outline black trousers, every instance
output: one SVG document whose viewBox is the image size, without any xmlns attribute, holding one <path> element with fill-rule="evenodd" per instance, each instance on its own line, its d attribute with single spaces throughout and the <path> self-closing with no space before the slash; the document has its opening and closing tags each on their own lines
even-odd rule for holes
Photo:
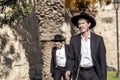
<svg viewBox="0 0 120 80">
<path fill-rule="evenodd" d="M 67 80 L 65 78 L 65 71 L 66 71 L 65 67 L 60 67 L 59 65 L 56 69 L 55 67 L 54 73 L 54 77 L 53 75 L 54 80 Z M 64 79 L 62 79 L 62 78 L 63 78 Z"/>
<path fill-rule="evenodd" d="M 98 75 L 96 73 L 95 69 L 93 68 L 89 69 L 80 69 L 79 73 L 78 78 L 77 80 L 99 80 Z"/>
</svg>

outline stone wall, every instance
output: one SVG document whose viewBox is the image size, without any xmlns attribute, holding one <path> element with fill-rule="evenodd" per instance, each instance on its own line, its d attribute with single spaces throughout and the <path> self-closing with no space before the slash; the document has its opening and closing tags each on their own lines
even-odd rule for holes
<svg viewBox="0 0 120 80">
<path fill-rule="evenodd" d="M 42 41 L 42 56 L 43 64 L 42 68 L 43 66 L 42 70 L 43 68 L 42 73 L 42 80 L 51 80 L 52 78 L 51 79 L 50 68 L 51 54 L 51 50 L 53 45 L 52 44 L 51 42 Z"/>
<path fill-rule="evenodd" d="M 12 26 L 4 25 L 1 27 L 0 28 L 0 80 L 42 80 L 42 59 L 40 43 L 39 38 L 39 30 L 37 21 L 34 10 L 33 9 L 33 13 L 25 20 L 22 21 L 24 22 L 20 25 Z M 35 10 L 35 7 L 34 8 Z"/>
<path fill-rule="evenodd" d="M 69 39 L 68 39 L 71 35 L 70 33 L 73 28 L 71 30 L 68 23 L 68 25 L 64 24 L 65 22 L 64 23 L 65 18 L 64 13 L 65 15 L 64 4 L 63 6 L 64 0 L 63 2 L 58 0 L 52 0 L 50 1 L 44 0 L 38 5 L 40 5 L 38 9 L 37 10 L 38 21 L 40 30 L 40 38 L 43 48 L 42 46 L 43 68 L 43 80 L 46 80 L 51 79 L 50 76 L 50 71 L 49 73 L 50 65 L 51 51 L 50 49 L 52 48 L 51 44 L 52 44 L 49 40 L 53 38 L 55 34 L 61 33 L 62 34 L 66 37 L 67 36 L 68 43 L 69 43 Z M 94 27 L 94 32 L 102 36 L 103 36 L 107 52 L 106 56 L 107 58 L 107 65 L 111 67 L 113 67 L 117 69 L 117 60 L 116 43 L 116 24 L 115 11 L 112 4 L 111 4 L 107 6 L 103 6 L 101 9 L 98 5 L 97 10 L 98 11 L 95 18 L 97 22 L 97 24 L 95 28 Z M 120 10 L 119 12 L 119 17 L 120 15 Z M 119 25 L 120 23 L 120 18 L 119 20 Z M 62 27 L 65 26 L 64 28 Z M 119 30 L 120 32 L 120 27 Z M 62 29 L 62 33 L 61 31 Z M 60 15 L 62 16 L 59 16 Z M 119 35 L 120 37 L 120 34 Z"/>
<path fill-rule="evenodd" d="M 107 61 L 107 65 L 113 67 L 117 69 L 117 44 L 116 40 L 117 42 L 116 37 L 116 16 L 115 11 L 112 5 L 111 6 L 109 10 L 108 9 L 106 10 L 100 10 L 96 16 L 97 25 L 96 25 L 95 29 L 94 29 L 96 33 L 102 36 L 103 36 L 106 47 L 107 55 L 106 53 Z M 118 20 L 119 20 L 118 22 L 120 26 L 120 19 L 119 16 L 120 18 L 120 10 L 117 12 L 119 12 L 118 16 L 119 14 Z M 119 43 L 120 41 L 120 27 L 119 28 L 118 32 L 119 30 Z"/>
<path fill-rule="evenodd" d="M 49 41 L 54 37 L 55 34 L 62 34 L 66 37 L 67 41 L 65 42 L 69 43 L 69 39 L 71 35 L 71 30 L 73 30 L 72 26 L 69 26 L 68 21 L 66 24 L 65 19 L 65 15 L 64 0 L 33 0 L 34 4 L 34 10 L 32 14 L 27 20 L 23 21 L 24 23 L 21 25 L 16 26 L 12 26 L 4 25 L 4 26 L 0 28 L 0 80 L 52 80 L 50 72 L 50 67 L 51 51 L 53 43 Z M 116 22 L 115 11 L 112 5 L 109 5 L 110 7 L 107 6 L 102 9 L 98 9 L 98 12 L 95 18 L 97 22 L 97 24 L 95 28 L 94 29 L 95 33 L 99 34 L 99 35 L 103 36 L 105 43 L 107 51 L 106 58 L 107 56 L 107 65 L 112 67 L 117 68 L 117 61 L 116 42 Z M 119 11 L 119 15 L 118 19 L 120 16 L 120 9 Z M 120 26 L 120 18 L 119 20 L 119 24 Z M 119 26 L 119 31 L 120 31 L 120 27 Z M 119 36 L 120 38 L 120 34 L 119 32 Z"/>
<path fill-rule="evenodd" d="M 60 33 L 60 27 L 61 27 L 64 20 L 64 16 L 63 18 L 64 14 L 65 11 L 64 8 L 63 0 L 44 0 L 40 1 L 37 7 L 36 13 L 38 17 L 39 28 L 40 34 L 40 40 L 48 40 L 52 39 L 55 34 Z"/>
<path fill-rule="evenodd" d="M 62 26 L 63 21 L 64 23 L 64 17 L 63 17 L 65 12 L 64 7 L 64 5 L 63 0 L 41 0 L 43 1 L 38 1 L 37 9 L 36 10 L 37 17 L 38 19 L 40 37 L 39 35 L 40 38 L 39 38 L 41 42 L 41 48 L 43 65 L 42 68 L 43 69 L 42 72 L 42 79 L 45 80 L 52 80 L 50 72 L 50 67 L 51 55 L 52 43 L 50 42 L 51 38 L 52 40 L 55 34 L 59 34 L 61 33 L 60 29 Z"/>
</svg>

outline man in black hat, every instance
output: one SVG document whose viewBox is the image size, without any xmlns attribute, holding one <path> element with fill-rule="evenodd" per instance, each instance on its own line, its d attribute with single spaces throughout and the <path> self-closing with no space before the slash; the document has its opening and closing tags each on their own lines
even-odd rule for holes
<svg viewBox="0 0 120 80">
<path fill-rule="evenodd" d="M 107 75 L 106 66 L 106 51 L 103 39 L 102 37 L 96 34 L 91 32 L 90 29 L 93 29 L 91 28 L 95 27 L 96 23 L 95 19 L 91 16 L 89 15 L 85 12 L 81 12 L 80 15 L 72 17 L 71 20 L 72 23 L 78 28 L 79 28 L 79 29 L 81 33 L 72 37 L 71 36 L 70 45 L 70 54 L 68 55 L 68 59 L 66 69 L 67 67 L 66 75 L 66 79 L 69 80 L 69 75 L 72 74 L 74 79 L 72 80 L 106 80 L 107 76 L 106 73 Z"/>
<path fill-rule="evenodd" d="M 58 35 L 55 35 L 54 39 L 50 40 L 53 41 L 55 46 L 52 48 L 52 53 L 51 58 L 52 56 L 51 61 L 51 73 L 54 80 L 62 80 L 63 77 L 63 80 L 67 80 L 65 78 L 66 66 L 67 56 L 69 53 L 69 46 L 65 44 L 64 43 L 65 40 L 62 35 L 56 34 Z"/>
</svg>

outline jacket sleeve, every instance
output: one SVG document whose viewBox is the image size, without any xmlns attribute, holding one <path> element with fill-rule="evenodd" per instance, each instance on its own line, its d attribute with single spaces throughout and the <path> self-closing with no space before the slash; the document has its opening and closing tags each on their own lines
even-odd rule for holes
<svg viewBox="0 0 120 80">
<path fill-rule="evenodd" d="M 100 64 L 101 72 L 101 76 L 102 80 L 107 80 L 107 71 L 106 58 L 106 51 L 104 43 L 103 38 L 101 38 L 100 43 L 99 49 L 99 53 L 100 57 L 99 55 Z"/>
<path fill-rule="evenodd" d="M 52 78 L 54 75 L 54 59 L 53 54 L 53 50 L 52 48 L 51 60 L 50 69 L 50 73 L 52 74 Z"/>
<path fill-rule="evenodd" d="M 70 51 L 68 55 L 66 67 L 67 71 L 68 71 L 72 72 L 74 67 L 74 62 L 75 58 L 73 50 L 73 39 L 71 38 L 69 47 Z"/>
</svg>

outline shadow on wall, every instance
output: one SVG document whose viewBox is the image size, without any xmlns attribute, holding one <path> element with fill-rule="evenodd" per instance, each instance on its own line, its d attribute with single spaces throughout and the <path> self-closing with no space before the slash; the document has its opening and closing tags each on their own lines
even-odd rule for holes
<svg viewBox="0 0 120 80">
<path fill-rule="evenodd" d="M 40 45 L 39 36 L 39 29 L 36 16 L 35 15 L 35 6 L 31 15 L 30 15 L 28 19 L 24 20 L 21 26 L 17 27 L 12 27 L 22 38 L 21 42 L 23 47 L 25 50 L 26 55 L 29 65 L 29 70 L 30 80 L 42 80 L 42 58 Z"/>
<path fill-rule="evenodd" d="M 35 0 L 34 1 L 34 6 L 32 15 L 27 19 L 29 20 L 26 20 L 23 24 L 23 28 L 26 30 L 28 34 L 25 35 L 29 37 L 27 38 L 28 37 L 24 37 L 26 38 L 26 42 L 22 44 L 24 45 L 23 46 L 26 50 L 26 57 L 28 58 L 29 66 L 29 70 L 30 80 L 42 80 L 42 58 L 40 45 L 39 36 L 39 27 L 37 21 L 37 19 L 35 15 Z"/>
<path fill-rule="evenodd" d="M 27 32 L 28 39 L 27 36 L 25 41 L 27 41 L 23 43 L 23 46 L 26 50 L 26 56 L 28 59 L 29 64 L 30 68 L 29 70 L 30 74 L 30 79 L 33 80 L 41 80 L 42 72 L 42 58 L 40 45 L 39 36 L 39 30 L 37 20 L 35 16 L 35 13 L 33 13 L 30 18 L 29 20 L 28 18 L 28 20 L 24 22 L 23 26 L 24 28 Z"/>
</svg>

